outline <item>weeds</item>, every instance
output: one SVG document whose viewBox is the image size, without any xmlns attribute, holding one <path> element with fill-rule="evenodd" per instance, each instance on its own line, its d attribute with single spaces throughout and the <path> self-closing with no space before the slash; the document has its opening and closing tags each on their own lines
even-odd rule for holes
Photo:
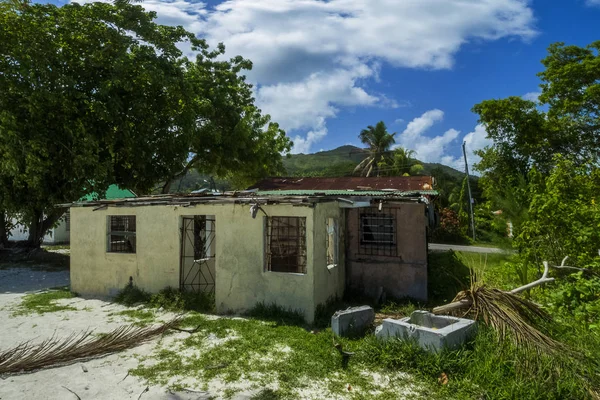
<svg viewBox="0 0 600 400">
<path fill-rule="evenodd" d="M 76 308 L 66 305 L 57 304 L 56 301 L 62 299 L 69 299 L 74 297 L 77 295 L 70 291 L 68 287 L 64 287 L 38 293 L 27 294 L 23 298 L 21 303 L 13 313 L 13 316 L 25 315 L 35 313 L 42 314 L 51 312 L 76 310 Z"/>
<path fill-rule="evenodd" d="M 130 307 L 135 305 L 149 302 L 151 298 L 151 294 L 133 285 L 127 285 L 124 289 L 119 292 L 114 298 L 114 302 Z"/>
<path fill-rule="evenodd" d="M 273 321 L 280 325 L 292 325 L 301 326 L 306 325 L 302 311 L 286 309 L 273 303 L 268 305 L 264 303 L 258 303 L 246 313 L 247 316 L 268 321 Z"/>
<path fill-rule="evenodd" d="M 184 292 L 168 287 L 155 294 L 151 294 L 133 285 L 128 285 L 115 296 L 114 301 L 125 306 L 132 306 L 142 304 L 152 307 L 175 312 L 188 311 L 207 312 L 209 313 L 214 312 L 214 295 L 202 293 Z"/>
</svg>

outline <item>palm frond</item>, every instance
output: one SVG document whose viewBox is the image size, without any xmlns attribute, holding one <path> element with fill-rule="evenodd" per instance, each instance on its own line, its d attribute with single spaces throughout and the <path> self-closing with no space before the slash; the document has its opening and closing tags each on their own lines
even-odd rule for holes
<svg viewBox="0 0 600 400">
<path fill-rule="evenodd" d="M 515 294 L 497 289 L 474 283 L 470 289 L 460 292 L 452 302 L 458 302 L 465 299 L 470 300 L 471 306 L 468 313 L 472 314 L 473 318 L 482 320 L 487 325 L 491 326 L 498 334 L 501 340 L 511 340 L 518 346 L 546 353 L 569 352 L 568 347 L 540 331 L 537 327 L 547 326 L 552 320 L 549 314 L 534 303 Z"/>
<path fill-rule="evenodd" d="M 21 343 L 15 347 L 0 353 L 0 375 L 21 373 L 46 368 L 67 365 L 81 360 L 94 358 L 131 348 L 150 340 L 177 326 L 180 322 L 181 318 L 176 318 L 171 321 L 157 327 L 139 327 L 134 325 L 122 326 L 106 334 L 94 335 L 92 331 L 88 331 L 78 334 L 73 334 L 63 339 L 52 337 L 38 344 L 34 344 L 29 341 Z"/>
</svg>

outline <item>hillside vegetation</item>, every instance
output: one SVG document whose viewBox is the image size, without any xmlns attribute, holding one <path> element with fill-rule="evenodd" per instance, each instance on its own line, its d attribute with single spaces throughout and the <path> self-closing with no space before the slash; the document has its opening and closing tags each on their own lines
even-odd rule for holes
<svg viewBox="0 0 600 400">
<path fill-rule="evenodd" d="M 335 149 L 311 154 L 295 154 L 283 159 L 283 163 L 288 176 L 311 176 L 324 177 L 347 176 L 352 175 L 354 169 L 368 154 L 366 150 L 350 145 L 345 145 Z M 453 168 L 437 163 L 426 163 L 420 162 L 423 166 L 422 175 L 432 175 L 436 168 L 455 179 L 463 179 L 464 173 Z"/>
</svg>

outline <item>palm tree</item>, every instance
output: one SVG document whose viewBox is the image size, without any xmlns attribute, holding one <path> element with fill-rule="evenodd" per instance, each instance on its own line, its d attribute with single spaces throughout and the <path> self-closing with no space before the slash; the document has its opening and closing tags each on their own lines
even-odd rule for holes
<svg viewBox="0 0 600 400">
<path fill-rule="evenodd" d="M 385 155 L 389 150 L 391 146 L 395 143 L 394 137 L 396 133 L 388 134 L 385 122 L 381 121 L 376 124 L 376 127 L 369 126 L 361 131 L 359 137 L 362 143 L 367 144 L 369 155 L 355 168 L 354 172 L 360 171 L 361 175 L 368 177 L 374 175 L 379 177 L 379 163 L 384 160 Z"/>
</svg>

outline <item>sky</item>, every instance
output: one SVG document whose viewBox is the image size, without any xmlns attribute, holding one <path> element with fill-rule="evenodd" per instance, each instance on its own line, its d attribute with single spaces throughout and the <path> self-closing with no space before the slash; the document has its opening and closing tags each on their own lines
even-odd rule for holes
<svg viewBox="0 0 600 400">
<path fill-rule="evenodd" d="M 485 130 L 471 111 L 472 107 L 483 100 L 516 96 L 536 100 L 540 90 L 536 74 L 542 70 L 541 60 L 550 44 L 558 41 L 583 46 L 600 39 L 600 0 L 226 0 L 144 0 L 141 5 L 148 10 L 157 11 L 157 23 L 182 26 L 213 45 L 224 42 L 228 56 L 240 55 L 253 61 L 253 70 L 246 73 L 248 79 L 254 86 L 257 105 L 283 127 L 294 142 L 293 153 L 309 153 L 331 149 L 347 144 L 362 146 L 357 135 L 366 127 L 384 120 L 390 132 L 395 132 L 396 144 L 415 151 L 418 159 L 427 162 L 439 162 L 462 169 L 461 144 L 466 141 L 470 165 L 478 160 L 472 152 L 489 144 Z M 64 4 L 64 0 L 52 0 L 56 5 Z"/>
</svg>

